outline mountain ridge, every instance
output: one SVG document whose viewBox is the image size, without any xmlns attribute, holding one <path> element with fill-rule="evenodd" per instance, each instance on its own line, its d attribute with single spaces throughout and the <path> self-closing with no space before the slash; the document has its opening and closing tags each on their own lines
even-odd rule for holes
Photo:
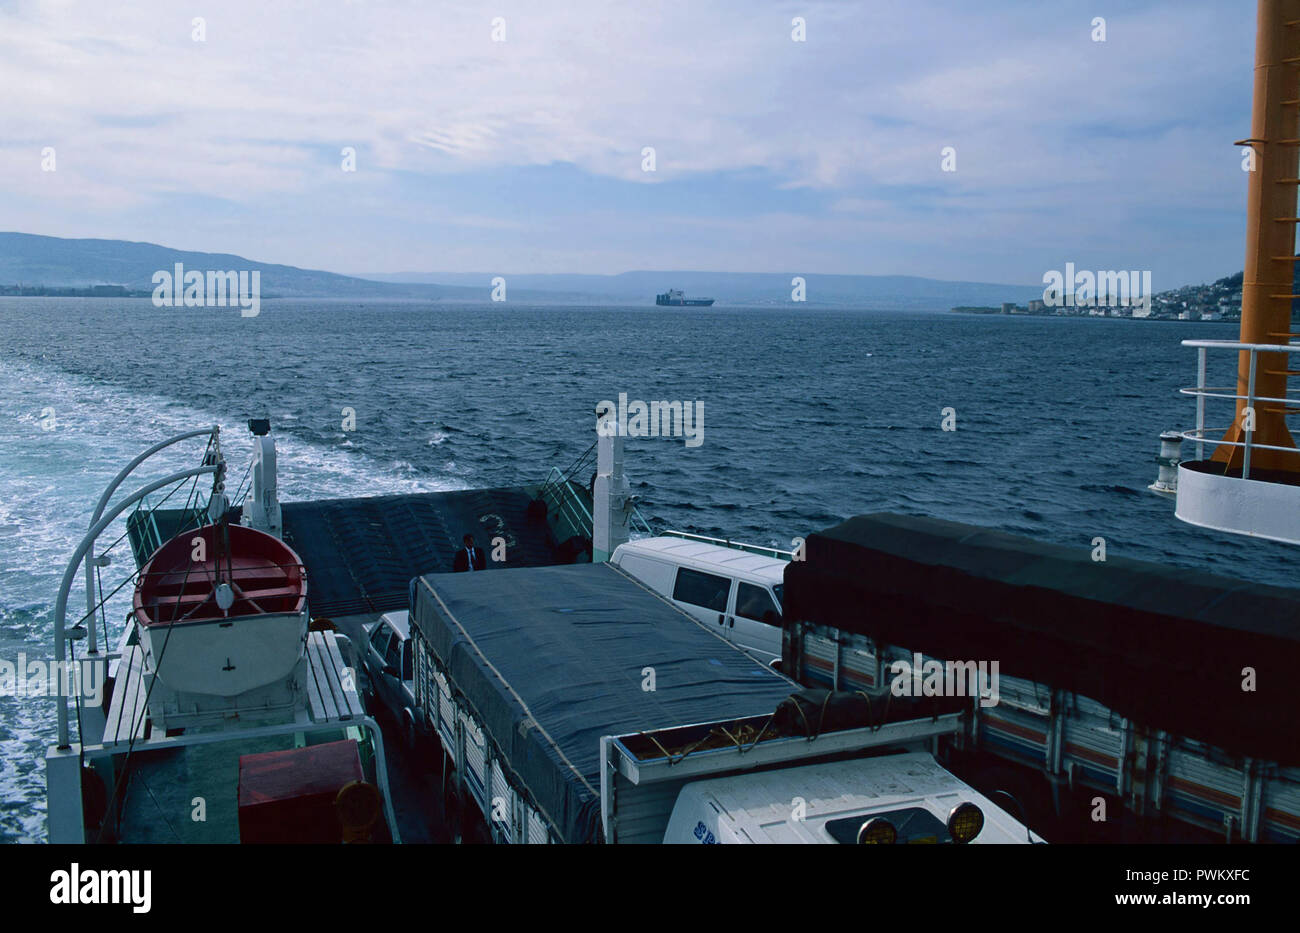
<svg viewBox="0 0 1300 933">
<path fill-rule="evenodd" d="M 234 254 L 181 250 L 148 242 L 102 239 L 71 239 L 13 232 L 0 232 L 0 284 L 21 284 L 82 287 L 98 285 L 119 285 L 131 290 L 153 290 L 152 274 L 160 270 L 170 272 L 178 261 L 191 270 L 259 270 L 263 295 L 284 297 L 469 298 L 482 291 L 424 283 L 380 283 L 328 272 L 254 260 Z"/>
<path fill-rule="evenodd" d="M 633 303 L 652 303 L 655 295 L 671 288 L 685 290 L 687 297 L 713 297 L 721 304 L 753 306 L 792 305 L 796 277 L 803 279 L 806 304 L 814 306 L 851 306 L 872 309 L 944 309 L 959 299 L 1006 300 L 1008 295 L 1024 300 L 1041 295 L 1042 287 L 944 280 L 917 276 L 786 272 L 776 273 L 752 273 L 670 270 L 632 270 L 608 275 L 565 273 L 503 274 L 510 286 L 537 291 L 565 292 Z M 358 278 L 387 282 L 404 281 L 413 282 L 437 280 L 449 286 L 480 282 L 486 287 L 492 276 L 487 273 L 397 273 L 393 274 L 357 274 Z"/>
<path fill-rule="evenodd" d="M 254 260 L 234 254 L 183 250 L 148 242 L 95 238 L 65 238 L 15 232 L 0 232 L 0 285 L 89 288 L 111 284 L 135 292 L 152 292 L 154 272 L 171 271 L 178 261 L 191 270 L 259 270 L 263 297 L 483 301 L 491 299 L 494 279 L 504 277 L 509 301 L 549 304 L 612 303 L 651 306 L 657 293 L 673 288 L 685 290 L 688 297 L 713 297 L 720 306 L 787 306 L 794 305 L 795 277 L 803 278 L 804 307 L 851 307 L 872 310 L 946 310 L 954 305 L 1027 300 L 1040 296 L 1042 287 L 934 279 L 920 276 L 811 273 L 758 273 L 634 270 L 611 275 L 568 273 L 410 273 L 350 275 Z"/>
</svg>

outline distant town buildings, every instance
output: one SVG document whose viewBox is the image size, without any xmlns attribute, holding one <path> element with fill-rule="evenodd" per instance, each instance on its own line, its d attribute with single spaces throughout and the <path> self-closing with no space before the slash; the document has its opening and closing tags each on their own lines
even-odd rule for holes
<svg viewBox="0 0 1300 933">
<path fill-rule="evenodd" d="M 96 285 L 83 287 L 69 286 L 17 285 L 0 285 L 0 296 L 15 297 L 146 297 L 152 293 L 146 291 L 133 291 L 121 285 Z"/>
<path fill-rule="evenodd" d="M 1243 275 L 1239 273 L 1206 285 L 1187 286 L 1153 295 L 1148 303 L 1133 302 L 1128 306 L 1106 307 L 1104 296 L 1098 304 L 1050 307 L 1041 299 L 1029 300 L 1025 306 L 1005 302 L 999 307 L 954 307 L 952 311 L 962 313 L 1126 317 L 1162 320 L 1239 321 L 1241 312 Z M 1300 302 L 1293 302 L 1293 319 L 1300 319 Z"/>
</svg>

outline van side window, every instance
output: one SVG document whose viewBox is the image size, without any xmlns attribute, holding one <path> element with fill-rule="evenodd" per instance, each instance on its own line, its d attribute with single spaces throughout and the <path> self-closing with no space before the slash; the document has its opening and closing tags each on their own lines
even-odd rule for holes
<svg viewBox="0 0 1300 933">
<path fill-rule="evenodd" d="M 387 650 L 389 642 L 393 634 L 385 622 L 381 622 L 375 626 L 370 639 L 371 644 L 377 653 L 383 658 Z"/>
<path fill-rule="evenodd" d="M 740 581 L 736 601 L 736 615 L 752 620 L 774 624 L 780 624 L 780 611 L 765 588 Z"/>
<path fill-rule="evenodd" d="M 731 579 L 685 568 L 678 568 L 673 594 L 674 599 L 715 611 L 722 612 L 726 611 Z"/>
<path fill-rule="evenodd" d="M 409 640 L 403 643 L 402 652 L 402 679 L 408 681 L 414 679 L 413 666 L 413 643 Z"/>
</svg>

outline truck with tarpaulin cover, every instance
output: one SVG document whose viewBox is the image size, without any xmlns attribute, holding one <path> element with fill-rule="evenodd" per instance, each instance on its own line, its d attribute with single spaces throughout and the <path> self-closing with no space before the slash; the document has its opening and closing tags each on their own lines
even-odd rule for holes
<svg viewBox="0 0 1300 933">
<path fill-rule="evenodd" d="M 411 582 L 410 616 L 418 719 L 441 746 L 448 813 L 463 839 L 515 843 L 733 842 L 1014 843 L 1041 841 L 1005 810 L 943 769 L 932 756 L 940 737 L 960 733 L 969 712 L 959 703 L 923 700 L 883 704 L 859 696 L 803 690 L 613 565 L 601 563 L 421 576 Z"/>
<path fill-rule="evenodd" d="M 1193 578 L 1175 568 L 1116 557 L 1095 561 L 1089 549 L 1046 544 L 984 528 L 930 518 L 882 513 L 854 518 L 806 539 L 804 555 L 784 570 L 783 671 L 803 685 L 883 697 L 893 693 L 898 672 L 924 664 L 997 663 L 997 697 L 969 697 L 966 729 L 940 739 L 939 761 L 976 786 L 1009 789 L 1029 826 L 1056 841 L 1300 841 L 1300 719 L 1295 715 L 1296 671 L 1300 669 L 1300 591 L 1202 574 Z"/>
</svg>

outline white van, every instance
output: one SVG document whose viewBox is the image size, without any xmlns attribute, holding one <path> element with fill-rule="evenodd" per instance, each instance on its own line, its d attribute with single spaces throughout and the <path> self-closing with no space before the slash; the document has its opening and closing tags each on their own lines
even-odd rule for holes
<svg viewBox="0 0 1300 933">
<path fill-rule="evenodd" d="M 720 634 L 771 663 L 781 657 L 781 618 L 785 559 L 671 535 L 630 541 L 619 546 L 609 560 L 701 621 L 717 628 Z"/>
</svg>

